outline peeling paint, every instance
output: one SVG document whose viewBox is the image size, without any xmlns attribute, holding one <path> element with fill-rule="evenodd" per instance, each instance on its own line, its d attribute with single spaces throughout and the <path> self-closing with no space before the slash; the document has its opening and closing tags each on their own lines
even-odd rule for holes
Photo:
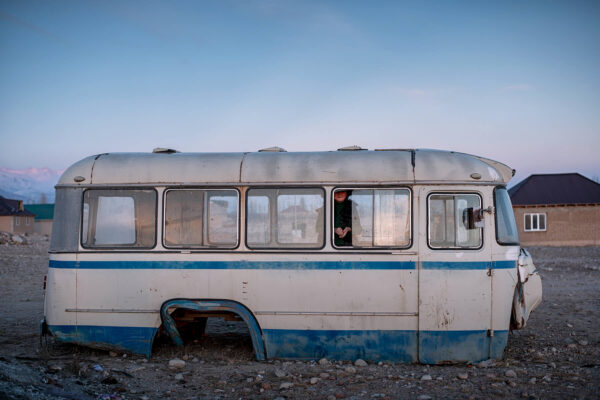
<svg viewBox="0 0 600 400">
<path fill-rule="evenodd" d="M 65 342 L 79 344 L 94 348 L 109 350 L 120 350 L 150 357 L 154 338 L 158 329 L 149 327 L 122 327 L 118 326 L 56 325 L 48 325 L 49 332 L 58 339 Z"/>
</svg>

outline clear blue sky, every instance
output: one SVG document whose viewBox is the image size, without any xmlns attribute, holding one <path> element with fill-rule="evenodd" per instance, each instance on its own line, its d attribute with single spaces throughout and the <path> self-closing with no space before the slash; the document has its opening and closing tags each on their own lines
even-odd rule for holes
<svg viewBox="0 0 600 400">
<path fill-rule="evenodd" d="M 150 151 L 159 145 L 185 151 L 251 151 L 275 145 L 291 150 L 328 150 L 355 144 L 369 148 L 436 148 L 468 152 L 503 161 L 518 170 L 517 180 L 534 173 L 579 171 L 591 177 L 600 175 L 600 1 L 429 2 L 339 1 L 15 1 L 0 0 L 0 166 L 23 168 L 33 166 L 60 169 L 88 155 L 116 151 Z"/>
</svg>

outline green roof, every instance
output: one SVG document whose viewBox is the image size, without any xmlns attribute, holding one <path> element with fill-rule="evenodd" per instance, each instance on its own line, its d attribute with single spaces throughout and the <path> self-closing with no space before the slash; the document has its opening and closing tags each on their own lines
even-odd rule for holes
<svg viewBox="0 0 600 400">
<path fill-rule="evenodd" d="M 27 204 L 23 206 L 27 210 L 35 214 L 35 220 L 52 220 L 54 212 L 54 204 Z"/>
</svg>

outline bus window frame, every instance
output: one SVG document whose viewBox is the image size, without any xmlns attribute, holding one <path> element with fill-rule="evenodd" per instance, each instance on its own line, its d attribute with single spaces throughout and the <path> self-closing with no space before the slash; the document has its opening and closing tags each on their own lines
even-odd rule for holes
<svg viewBox="0 0 600 400">
<path fill-rule="evenodd" d="M 426 227 L 427 231 L 426 242 L 429 249 L 436 251 L 440 251 L 449 250 L 454 251 L 458 250 L 475 251 L 481 250 L 485 244 L 485 233 L 484 231 L 485 227 L 477 229 L 481 229 L 481 244 L 477 247 L 432 247 L 430 243 L 430 196 L 440 194 L 455 195 L 466 194 L 477 195 L 480 200 L 481 209 L 484 209 L 483 196 L 481 192 L 473 191 L 434 191 L 428 193 L 426 199 Z"/>
<path fill-rule="evenodd" d="M 132 187 L 119 187 L 109 186 L 107 187 L 88 187 L 83 189 L 81 196 L 81 211 L 79 233 L 79 244 L 82 249 L 89 250 L 93 252 L 119 252 L 124 250 L 129 251 L 146 251 L 156 249 L 158 244 L 158 211 L 159 199 L 157 187 L 140 186 Z M 123 191 L 142 190 L 149 190 L 153 192 L 155 196 L 154 213 L 154 240 L 152 246 L 146 247 L 122 246 L 84 246 L 83 241 L 84 214 L 85 194 L 88 191 L 106 191 L 109 190 Z"/>
<path fill-rule="evenodd" d="M 385 186 L 336 186 L 331 189 L 330 196 L 330 205 L 331 213 L 330 228 L 331 226 L 330 243 L 332 248 L 337 250 L 348 251 L 363 251 L 372 252 L 380 250 L 407 250 L 412 248 L 414 240 L 414 220 L 413 215 L 414 211 L 413 196 L 413 192 L 411 186 L 399 186 L 387 185 Z M 367 247 L 345 246 L 335 246 L 334 211 L 335 203 L 334 195 L 335 191 L 344 190 L 352 191 L 357 190 L 379 190 L 400 189 L 407 189 L 409 194 L 409 199 L 408 203 L 410 208 L 409 216 L 410 222 L 409 242 L 407 246 L 398 247 L 396 246 L 377 246 Z"/>
<path fill-rule="evenodd" d="M 326 206 L 327 200 L 327 190 L 322 186 L 315 186 L 287 185 L 284 186 L 276 185 L 270 186 L 247 186 L 245 191 L 244 206 L 244 244 L 247 249 L 253 251 L 275 250 L 278 251 L 319 251 L 324 249 L 326 245 L 326 241 L 325 237 L 327 230 L 326 222 L 327 218 Z M 258 247 L 248 244 L 248 200 L 249 192 L 254 189 L 276 189 L 315 189 L 320 190 L 323 194 L 323 232 L 322 241 L 320 247 L 299 247 L 291 246 L 269 247 Z M 270 225 L 273 221 L 269 220 Z M 270 233 L 273 235 L 272 228 Z M 274 215 L 278 215 L 276 211 Z M 272 239 L 270 243 L 274 243 Z"/>
<path fill-rule="evenodd" d="M 236 250 L 240 247 L 241 239 L 240 241 L 241 228 L 240 224 L 241 220 L 240 216 L 241 210 L 241 201 L 242 197 L 239 187 L 203 187 L 191 186 L 189 187 L 165 187 L 162 194 L 162 221 L 161 244 L 164 249 L 174 251 L 191 250 L 195 252 L 201 252 L 206 250 L 221 251 L 225 250 L 230 251 Z M 230 190 L 236 192 L 238 201 L 237 208 L 236 238 L 236 242 L 235 246 L 227 247 L 218 245 L 208 246 L 173 246 L 165 244 L 165 234 L 166 220 L 165 216 L 166 206 L 166 196 L 168 191 L 176 191 L 178 190 L 195 190 L 207 192 L 208 191 L 225 191 Z M 205 228 L 204 223 L 205 210 L 203 210 L 203 236 Z"/>
</svg>

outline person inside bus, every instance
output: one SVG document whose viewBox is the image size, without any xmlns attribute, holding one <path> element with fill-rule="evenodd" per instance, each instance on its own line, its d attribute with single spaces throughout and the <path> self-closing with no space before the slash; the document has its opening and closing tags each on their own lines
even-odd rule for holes
<svg viewBox="0 0 600 400">
<path fill-rule="evenodd" d="M 334 244 L 337 246 L 352 246 L 352 228 L 354 227 L 357 234 L 359 233 L 360 225 L 358 222 L 358 212 L 356 211 L 354 203 L 349 198 L 351 194 L 351 191 L 342 191 L 344 190 L 334 192 Z"/>
</svg>

